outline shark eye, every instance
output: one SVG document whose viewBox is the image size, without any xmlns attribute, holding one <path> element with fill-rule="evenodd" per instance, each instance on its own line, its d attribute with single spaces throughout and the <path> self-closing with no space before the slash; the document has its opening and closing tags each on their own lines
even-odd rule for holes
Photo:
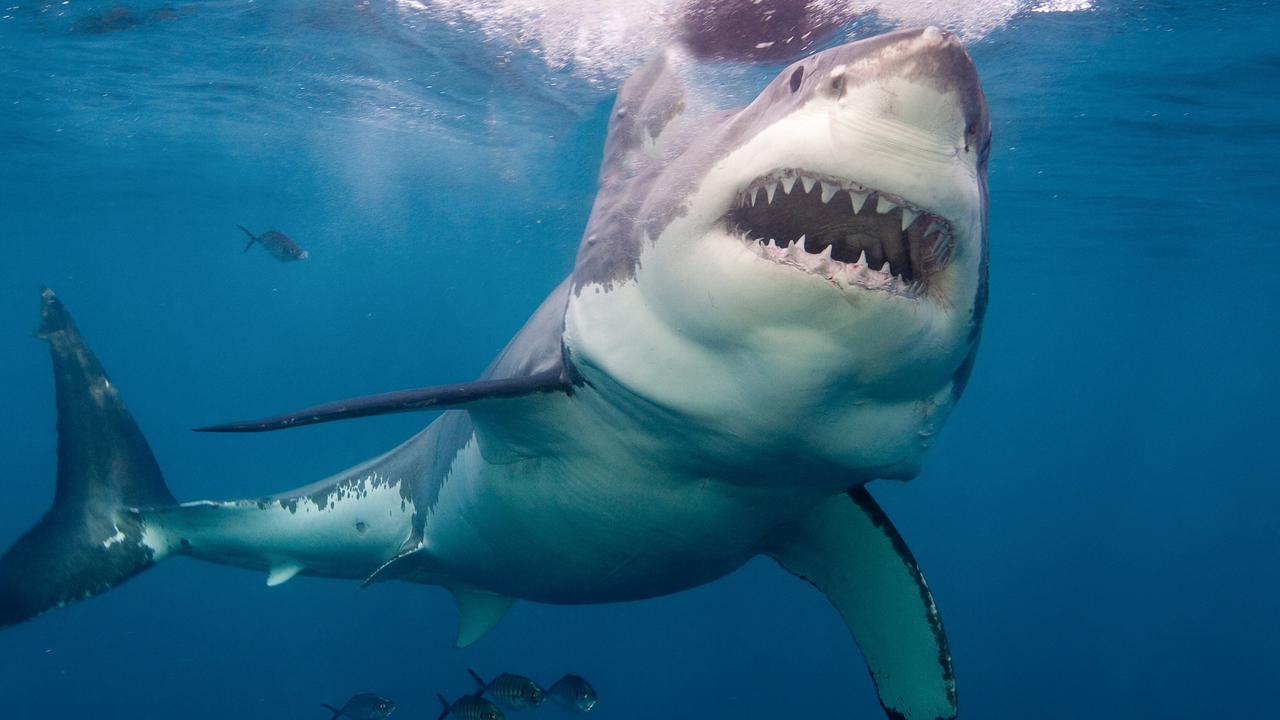
<svg viewBox="0 0 1280 720">
<path fill-rule="evenodd" d="M 803 80 L 804 74 L 804 67 L 798 67 L 792 74 L 789 81 L 790 88 L 793 93 L 797 92 Z"/>
</svg>

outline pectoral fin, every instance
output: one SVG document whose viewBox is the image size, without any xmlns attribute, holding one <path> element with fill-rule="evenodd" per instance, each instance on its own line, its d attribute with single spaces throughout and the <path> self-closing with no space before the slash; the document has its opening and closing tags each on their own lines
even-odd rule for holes
<svg viewBox="0 0 1280 720">
<path fill-rule="evenodd" d="M 261 432 L 339 420 L 393 413 L 475 407 L 479 404 L 513 399 L 544 393 L 567 393 L 571 391 L 571 385 L 562 368 L 558 367 L 524 376 L 477 381 L 468 383 L 424 387 L 360 397 L 314 406 L 282 415 L 249 421 L 235 422 L 200 428 L 199 432 Z"/>
<path fill-rule="evenodd" d="M 823 503 L 768 553 L 786 569 L 822 590 L 844 619 L 864 655 L 886 714 L 896 720 L 949 720 L 957 715 L 955 684 L 948 644 L 934 602 L 915 560 L 891 522 L 865 488 L 857 488 Z"/>
<path fill-rule="evenodd" d="M 500 622 L 514 602 L 514 598 L 477 589 L 462 587 L 450 588 L 458 606 L 459 622 L 456 646 L 460 648 L 468 646 L 481 638 Z"/>
</svg>

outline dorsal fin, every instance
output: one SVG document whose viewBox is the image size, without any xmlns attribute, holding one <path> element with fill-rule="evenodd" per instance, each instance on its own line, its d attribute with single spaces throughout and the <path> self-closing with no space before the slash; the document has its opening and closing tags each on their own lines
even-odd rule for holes
<svg viewBox="0 0 1280 720">
<path fill-rule="evenodd" d="M 667 126 L 686 109 L 686 91 L 682 81 L 674 69 L 670 49 L 659 54 L 628 79 L 620 89 L 611 114 L 600 175 L 601 184 L 606 184 L 619 176 L 630 174 L 632 163 L 659 152 L 657 140 Z"/>
</svg>

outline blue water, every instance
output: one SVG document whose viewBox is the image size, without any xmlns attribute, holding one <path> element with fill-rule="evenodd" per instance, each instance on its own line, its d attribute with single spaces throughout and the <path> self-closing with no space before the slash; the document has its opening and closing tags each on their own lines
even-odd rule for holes
<svg viewBox="0 0 1280 720">
<path fill-rule="evenodd" d="M 201 2 L 154 15 L 142 5 L 122 30 L 88 22 L 113 4 L 13 2 L 0 19 L 0 453 L 0 546 L 18 537 L 49 505 L 55 468 L 53 389 L 44 345 L 30 339 L 41 284 L 59 291 L 136 415 L 179 498 L 254 496 L 303 484 L 393 446 L 424 422 L 422 416 L 385 417 L 260 436 L 210 437 L 188 427 L 350 395 L 473 377 L 569 268 L 590 203 L 614 74 L 552 63 L 473 24 L 376 4 Z M 1279 364 L 1280 216 L 1280 10 L 1274 3 L 1101 3 L 1081 13 L 1021 12 L 970 42 L 991 105 L 991 308 L 973 382 L 916 481 L 872 486 L 923 566 L 951 637 L 963 718 L 1274 717 L 1280 666 L 1276 595 L 1280 588 L 1280 495 L 1275 462 Z M 524 672 L 547 683 L 569 670 L 589 677 L 603 698 L 595 717 L 882 717 L 860 656 L 824 598 L 764 560 L 695 591 L 643 603 L 565 608 L 522 603 L 480 644 L 454 651 L 454 602 L 439 588 L 299 579 L 268 591 L 257 574 L 182 560 L 164 564 L 110 593 L 0 634 L 0 704 L 6 717 L 320 718 L 318 704 L 373 690 L 398 700 L 402 717 L 431 717 L 435 694 L 470 690 L 465 670 Z M 234 224 L 285 230 L 312 253 L 309 262 L 286 266 L 243 246 Z"/>
</svg>

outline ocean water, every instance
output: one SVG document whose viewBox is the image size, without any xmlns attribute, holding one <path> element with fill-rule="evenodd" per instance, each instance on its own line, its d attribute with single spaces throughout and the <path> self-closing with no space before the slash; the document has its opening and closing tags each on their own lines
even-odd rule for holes
<svg viewBox="0 0 1280 720">
<path fill-rule="evenodd" d="M 0 546 L 18 538 L 49 505 L 55 472 L 53 391 L 45 346 L 31 339 L 42 284 L 59 292 L 140 422 L 175 494 L 184 499 L 256 496 L 309 482 L 387 449 L 428 421 L 426 416 L 383 417 L 258 436 L 197 436 L 189 427 L 336 398 L 475 376 L 569 269 L 592 198 L 609 103 L 620 79 L 673 34 L 673 2 L 215 2 L 165 5 L 10 0 L 0 19 Z M 837 32 L 836 40 L 906 23 L 933 22 L 962 32 L 981 73 L 995 127 L 990 178 L 991 305 L 974 379 L 916 481 L 871 486 L 922 564 L 950 636 L 963 718 L 1273 717 L 1280 670 L 1275 594 L 1280 590 L 1280 488 L 1275 451 L 1280 355 L 1280 174 L 1280 8 L 1269 2 L 1055 2 L 861 3 L 874 14 Z M 453 600 L 437 587 L 301 579 L 267 590 L 260 574 L 181 560 L 164 564 L 110 593 L 0 633 L 0 709 L 11 718 L 325 718 L 318 704 L 373 690 L 400 702 L 400 717 L 432 717 L 436 694 L 470 690 L 465 670 L 523 672 L 547 683 L 568 670 L 588 677 L 602 696 L 594 717 L 883 717 L 859 653 L 826 599 L 763 559 L 709 586 L 652 601 L 563 608 L 521 602 L 483 642 L 455 651 Z M 284 230 L 312 253 L 307 263 L 280 265 L 257 249 L 244 254 L 240 225 Z M 742 91 L 776 73 L 776 64 L 742 72 Z"/>
</svg>

